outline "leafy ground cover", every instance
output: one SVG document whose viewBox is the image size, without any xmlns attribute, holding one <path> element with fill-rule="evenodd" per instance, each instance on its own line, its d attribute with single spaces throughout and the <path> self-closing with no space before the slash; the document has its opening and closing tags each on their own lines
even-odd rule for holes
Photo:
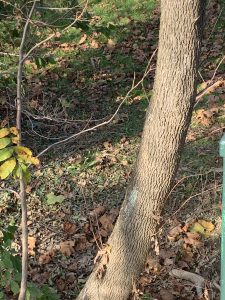
<svg viewBox="0 0 225 300">
<path fill-rule="evenodd" d="M 38 285 L 48 284 L 56 289 L 60 299 L 73 299 L 79 292 L 93 266 L 93 260 L 98 250 L 102 249 L 113 228 L 132 170 L 140 141 L 146 109 L 150 100 L 154 77 L 155 57 L 152 64 L 153 70 L 139 88 L 135 90 L 124 104 L 114 120 L 107 126 L 77 138 L 71 143 L 57 147 L 41 159 L 41 168 L 34 170 L 31 183 L 27 186 L 29 223 L 28 221 L 30 255 L 29 278 Z M 37 153 L 54 141 L 64 138 L 87 127 L 101 122 L 114 112 L 130 88 L 135 74 L 137 80 L 141 78 L 149 58 L 157 47 L 159 24 L 159 12 L 157 4 L 147 1 L 91 1 L 89 11 L 95 30 L 86 32 L 78 28 L 73 28 L 65 34 L 44 45 L 37 51 L 36 59 L 29 59 L 26 64 L 24 82 L 25 107 L 23 121 L 23 131 L 24 143 Z M 211 1 L 207 8 L 207 25 L 203 43 L 198 90 L 204 89 L 205 83 L 214 76 L 213 82 L 220 79 L 219 83 L 196 104 L 181 163 L 158 234 L 158 242 L 155 246 L 155 252 L 150 255 L 142 274 L 133 288 L 133 298 L 166 300 L 177 299 L 196 299 L 196 290 L 194 284 L 170 275 L 170 271 L 175 268 L 198 273 L 206 279 L 205 300 L 208 293 L 212 299 L 219 299 L 219 239 L 221 219 L 221 161 L 218 154 L 218 142 L 224 127 L 224 61 L 221 62 L 224 46 L 223 2 Z M 15 82 L 13 77 L 6 72 L 4 65 L 10 66 L 10 72 L 14 73 L 16 58 L 4 56 L 1 60 L 5 88 L 1 92 L 1 126 L 12 122 L 16 112 L 12 109 L 15 96 Z M 14 242 L 14 249 L 20 249 L 20 213 L 18 200 L 5 191 L 0 197 L 1 228 L 5 229 L 6 221 L 18 225 L 18 233 Z M 0 183 L 2 188 L 6 187 L 7 183 Z"/>
</svg>

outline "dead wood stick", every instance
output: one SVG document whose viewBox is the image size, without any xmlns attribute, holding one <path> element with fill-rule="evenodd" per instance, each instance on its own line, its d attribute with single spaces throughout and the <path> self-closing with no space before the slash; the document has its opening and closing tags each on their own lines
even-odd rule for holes
<svg viewBox="0 0 225 300">
<path fill-rule="evenodd" d="M 205 284 L 205 279 L 201 276 L 197 274 L 193 273 L 180 269 L 172 269 L 169 274 L 178 278 L 186 280 L 192 282 L 195 286 L 198 298 L 200 299 L 203 295 L 203 291 Z"/>
</svg>

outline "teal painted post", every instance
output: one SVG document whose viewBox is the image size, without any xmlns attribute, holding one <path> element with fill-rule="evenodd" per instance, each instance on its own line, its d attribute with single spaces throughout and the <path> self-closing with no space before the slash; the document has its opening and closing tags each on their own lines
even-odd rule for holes
<svg viewBox="0 0 225 300">
<path fill-rule="evenodd" d="M 221 278 L 220 282 L 221 292 L 220 298 L 221 300 L 225 300 L 225 133 L 220 141 L 220 148 L 219 153 L 220 151 L 220 156 L 223 157 L 223 177 L 222 196 L 222 217 L 221 236 Z"/>
</svg>

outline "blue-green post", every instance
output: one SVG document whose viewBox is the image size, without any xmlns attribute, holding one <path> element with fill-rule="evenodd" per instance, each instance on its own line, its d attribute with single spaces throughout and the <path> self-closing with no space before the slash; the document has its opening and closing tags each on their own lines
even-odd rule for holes
<svg viewBox="0 0 225 300">
<path fill-rule="evenodd" d="M 225 300 L 225 133 L 220 141 L 220 156 L 223 157 L 223 177 L 222 196 L 222 217 L 221 236 L 221 278 L 220 282 L 221 292 L 220 298 L 221 300 Z"/>
</svg>

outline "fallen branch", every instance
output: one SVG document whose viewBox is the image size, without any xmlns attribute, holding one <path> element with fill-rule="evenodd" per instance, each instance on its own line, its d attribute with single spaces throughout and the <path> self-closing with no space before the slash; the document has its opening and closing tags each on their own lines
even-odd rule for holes
<svg viewBox="0 0 225 300">
<path fill-rule="evenodd" d="M 205 287 L 206 282 L 204 278 L 201 276 L 197 274 L 193 273 L 180 269 L 172 269 L 169 274 L 172 276 L 176 277 L 180 279 L 186 280 L 192 282 L 195 286 L 198 298 L 200 299 L 204 295 L 204 291 L 203 291 Z"/>
<path fill-rule="evenodd" d="M 220 85 L 225 84 L 225 80 L 220 78 L 220 79 L 213 83 L 212 84 L 211 79 L 208 83 L 207 87 L 205 88 L 197 94 L 196 99 L 195 107 L 197 105 L 202 97 L 207 94 L 210 93 L 214 92 Z"/>
</svg>

